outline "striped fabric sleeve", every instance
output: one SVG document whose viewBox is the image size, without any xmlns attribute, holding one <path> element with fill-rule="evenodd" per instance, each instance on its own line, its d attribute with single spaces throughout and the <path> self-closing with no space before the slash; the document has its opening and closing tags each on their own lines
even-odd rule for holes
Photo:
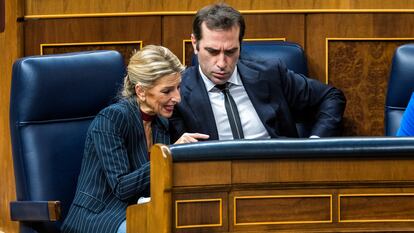
<svg viewBox="0 0 414 233">
<path fill-rule="evenodd" d="M 99 115 L 100 119 L 98 120 L 94 129 L 92 132 L 92 136 L 96 149 L 99 158 L 102 162 L 102 166 L 106 175 L 108 182 L 112 189 L 114 194 L 121 200 L 126 200 L 133 197 L 142 195 L 145 190 L 148 190 L 150 180 L 149 177 L 150 175 L 149 162 L 144 163 L 141 167 L 131 172 L 131 167 L 127 151 L 125 139 L 126 131 L 128 128 L 128 118 L 122 112 L 112 111 L 104 115 Z M 142 155 L 139 156 L 146 156 L 147 151 L 146 148 L 138 148 Z M 142 147 L 143 143 L 137 143 L 137 147 Z"/>
</svg>

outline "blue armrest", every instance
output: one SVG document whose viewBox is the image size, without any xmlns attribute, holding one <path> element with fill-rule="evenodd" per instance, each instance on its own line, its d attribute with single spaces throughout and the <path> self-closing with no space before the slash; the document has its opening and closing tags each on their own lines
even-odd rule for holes
<svg viewBox="0 0 414 233">
<path fill-rule="evenodd" d="M 411 157 L 414 155 L 414 137 L 343 137 L 341 138 L 300 139 L 277 139 L 255 140 L 210 141 L 185 144 L 178 144 L 169 146 L 174 162 L 191 161 L 231 160 L 254 159 L 274 159 L 297 158 L 310 158 L 308 159 L 321 158 L 356 157 L 377 157 L 381 156 L 386 157 L 390 156 Z"/>
<path fill-rule="evenodd" d="M 10 202 L 10 206 L 11 220 L 16 221 L 56 221 L 60 219 L 61 214 L 60 201 L 13 201 L 15 202 Z"/>
</svg>

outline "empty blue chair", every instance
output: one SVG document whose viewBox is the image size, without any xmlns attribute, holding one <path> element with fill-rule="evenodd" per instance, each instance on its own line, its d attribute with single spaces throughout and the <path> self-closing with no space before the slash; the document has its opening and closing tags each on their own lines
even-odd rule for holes
<svg viewBox="0 0 414 233">
<path fill-rule="evenodd" d="M 60 232 L 60 226 L 67 213 L 75 193 L 78 174 L 80 170 L 86 134 L 90 123 L 99 111 L 114 101 L 118 91 L 122 85 L 125 70 L 122 57 L 117 51 L 94 51 L 54 55 L 26 57 L 16 61 L 13 66 L 11 90 L 10 111 L 10 125 L 16 187 L 17 201 L 11 203 L 11 220 L 20 221 L 20 233 L 41 233 Z"/>
</svg>

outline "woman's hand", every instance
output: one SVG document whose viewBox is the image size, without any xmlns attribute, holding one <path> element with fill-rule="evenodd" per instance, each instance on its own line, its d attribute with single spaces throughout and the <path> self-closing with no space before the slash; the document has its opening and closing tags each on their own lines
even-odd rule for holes
<svg viewBox="0 0 414 233">
<path fill-rule="evenodd" d="M 185 133 L 173 144 L 182 144 L 187 143 L 198 142 L 199 139 L 208 139 L 210 135 L 198 133 Z"/>
</svg>

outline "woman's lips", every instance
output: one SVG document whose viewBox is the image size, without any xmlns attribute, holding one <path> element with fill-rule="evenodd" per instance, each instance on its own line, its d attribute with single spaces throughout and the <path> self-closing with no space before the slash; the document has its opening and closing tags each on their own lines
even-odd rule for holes
<svg viewBox="0 0 414 233">
<path fill-rule="evenodd" d="M 166 105 L 164 108 L 166 111 L 171 112 L 174 110 L 174 105 Z"/>
</svg>

